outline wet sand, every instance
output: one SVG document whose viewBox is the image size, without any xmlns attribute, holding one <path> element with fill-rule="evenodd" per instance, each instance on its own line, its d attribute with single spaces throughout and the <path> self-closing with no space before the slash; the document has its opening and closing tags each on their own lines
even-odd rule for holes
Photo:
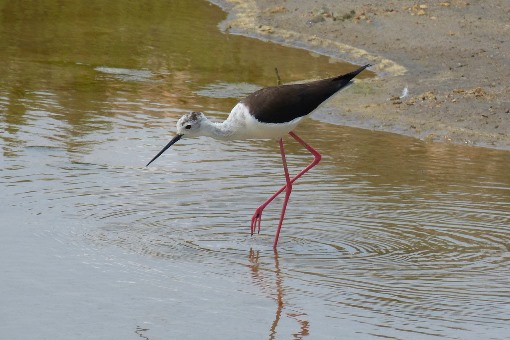
<svg viewBox="0 0 510 340">
<path fill-rule="evenodd" d="M 510 9 L 506 0 L 483 1 L 445 0 L 408 3 L 385 1 L 375 3 L 345 0 L 339 1 L 325 0 L 319 1 L 287 0 L 279 4 L 266 0 L 214 0 L 229 13 L 227 20 L 220 25 L 225 32 L 247 35 L 288 45 L 301 47 L 358 64 L 373 63 L 372 69 L 379 75 L 374 79 L 365 80 L 349 90 L 349 95 L 338 96 L 326 105 L 336 109 L 331 120 L 344 125 L 398 133 L 430 141 L 439 141 L 504 149 L 510 149 Z M 403 97 L 405 88 L 409 94 Z"/>
</svg>

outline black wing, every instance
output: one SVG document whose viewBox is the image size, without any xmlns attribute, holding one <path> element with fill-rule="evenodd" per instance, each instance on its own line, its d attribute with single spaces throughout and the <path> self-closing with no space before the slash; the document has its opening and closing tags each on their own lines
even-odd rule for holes
<svg viewBox="0 0 510 340">
<path fill-rule="evenodd" d="M 370 65 L 370 63 L 352 72 L 339 76 L 302 84 L 283 85 L 272 87 L 264 88 L 255 92 L 241 101 L 249 108 L 250 113 L 258 120 L 265 123 L 282 123 L 291 121 L 296 118 L 308 115 L 322 103 L 334 94 L 346 86 L 353 78 Z"/>
</svg>

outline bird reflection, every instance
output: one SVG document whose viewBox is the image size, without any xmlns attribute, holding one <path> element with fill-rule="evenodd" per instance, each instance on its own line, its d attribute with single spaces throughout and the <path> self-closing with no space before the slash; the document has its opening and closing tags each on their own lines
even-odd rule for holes
<svg viewBox="0 0 510 340">
<path fill-rule="evenodd" d="M 273 321 L 269 330 L 269 340 L 276 339 L 277 335 L 277 328 L 282 316 L 283 311 L 293 309 L 292 307 L 287 304 L 284 298 L 285 288 L 284 289 L 282 274 L 279 261 L 278 252 L 274 250 L 274 270 L 261 264 L 260 251 L 256 251 L 250 249 L 248 257 L 250 263 L 249 267 L 251 271 L 251 275 L 254 282 L 260 287 L 263 292 L 275 300 L 276 304 L 275 316 Z M 299 331 L 292 334 L 292 338 L 297 340 L 302 339 L 309 335 L 309 322 L 306 318 L 307 314 L 303 312 L 299 312 L 295 311 L 288 311 L 284 316 L 294 320 L 299 324 Z"/>
</svg>

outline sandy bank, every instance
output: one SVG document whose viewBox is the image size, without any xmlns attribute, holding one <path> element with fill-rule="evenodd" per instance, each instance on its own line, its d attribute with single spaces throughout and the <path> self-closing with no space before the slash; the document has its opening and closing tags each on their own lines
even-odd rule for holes
<svg viewBox="0 0 510 340">
<path fill-rule="evenodd" d="M 510 8 L 506 0 L 477 1 L 451 0 L 408 2 L 379 1 L 375 4 L 363 1 L 335 0 L 310 1 L 306 0 L 289 0 L 277 2 L 264 0 L 214 0 L 230 13 L 227 19 L 222 25 L 222 29 L 234 33 L 247 35 L 317 51 L 358 64 L 371 63 L 379 78 L 364 81 L 359 91 L 353 89 L 348 96 L 340 96 L 327 104 L 339 107 L 337 121 L 345 125 L 399 133 L 427 140 L 510 149 Z M 405 87 L 409 95 L 399 99 Z"/>
</svg>

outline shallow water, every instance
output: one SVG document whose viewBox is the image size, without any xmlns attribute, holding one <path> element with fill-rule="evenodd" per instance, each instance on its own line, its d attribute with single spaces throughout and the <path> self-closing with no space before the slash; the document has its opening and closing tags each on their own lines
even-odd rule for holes
<svg viewBox="0 0 510 340">
<path fill-rule="evenodd" d="M 220 33 L 215 26 L 225 15 L 215 7 L 203 2 L 139 2 L 139 8 L 126 8 L 119 2 L 96 1 L 84 9 L 77 4 L 53 5 L 47 1 L 28 8 L 21 2 L 6 2 L 2 6 L 0 102 L 1 121 L 1 231 L 0 330 L 3 337 L 22 339 L 134 339 L 203 338 L 284 339 L 393 338 L 398 339 L 465 338 L 504 339 L 510 330 L 510 152 L 428 143 L 400 136 L 343 127 L 321 121 L 327 106 L 297 132 L 324 155 L 321 163 L 295 184 L 276 255 L 271 249 L 281 203 L 278 199 L 264 211 L 261 235 L 249 236 L 249 222 L 255 208 L 284 182 L 277 144 L 273 141 L 222 142 L 204 138 L 182 140 L 148 168 L 143 167 L 170 138 L 178 117 L 189 110 L 206 110 L 214 119 L 222 120 L 238 98 L 258 87 L 274 84 L 274 68 L 263 61 L 284 58 L 285 64 L 279 67 L 283 80 L 294 81 L 332 73 L 349 67 L 309 53 Z M 299 145 L 287 140 L 288 162 L 294 174 L 312 159 Z"/>
</svg>

